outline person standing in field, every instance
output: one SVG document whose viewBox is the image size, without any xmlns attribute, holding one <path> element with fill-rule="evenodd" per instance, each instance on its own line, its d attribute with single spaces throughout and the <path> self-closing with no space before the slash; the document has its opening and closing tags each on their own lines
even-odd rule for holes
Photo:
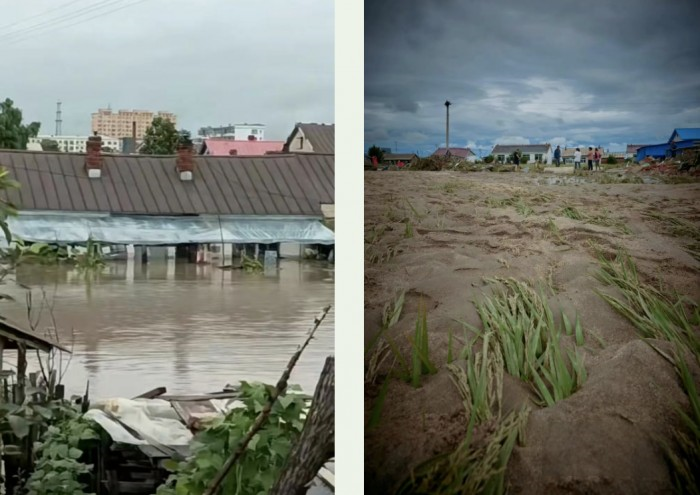
<svg viewBox="0 0 700 495">
<path fill-rule="evenodd" d="M 558 145 L 555 150 L 554 153 L 554 160 L 557 168 L 558 167 L 560 166 L 561 154 L 561 150 L 559 145 Z"/>
<path fill-rule="evenodd" d="M 595 168 L 596 172 L 599 168 L 600 166 L 601 155 L 601 151 L 596 146 L 594 153 L 594 160 Z"/>
<path fill-rule="evenodd" d="M 580 169 L 581 167 L 581 153 L 580 148 L 577 147 L 574 154 L 574 170 Z"/>
<path fill-rule="evenodd" d="M 595 158 L 595 154 L 592 147 L 589 146 L 587 156 L 587 160 L 588 170 L 591 171 L 593 170 L 593 162 Z"/>
<path fill-rule="evenodd" d="M 513 155 L 513 161 L 516 167 L 519 168 L 520 168 L 520 156 L 521 154 L 519 149 L 516 149 L 516 150 Z"/>
</svg>

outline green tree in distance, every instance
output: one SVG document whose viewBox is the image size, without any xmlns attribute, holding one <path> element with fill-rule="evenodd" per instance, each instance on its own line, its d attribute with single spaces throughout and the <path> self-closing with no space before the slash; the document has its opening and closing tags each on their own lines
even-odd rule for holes
<svg viewBox="0 0 700 495">
<path fill-rule="evenodd" d="M 51 151 L 56 152 L 61 151 L 59 143 L 57 141 L 49 139 L 42 139 L 40 143 L 43 151 Z"/>
<path fill-rule="evenodd" d="M 14 103 L 11 99 L 7 98 L 4 102 L 0 102 L 0 148 L 9 149 L 18 149 L 22 150 L 26 149 L 28 141 L 30 137 L 36 137 L 40 128 L 40 122 L 33 122 L 28 125 L 22 125 L 22 111 L 18 108 L 14 107 Z"/>
<path fill-rule="evenodd" d="M 371 157 L 375 156 L 377 157 L 377 161 L 378 163 L 382 163 L 384 158 L 384 152 L 378 146 L 374 145 L 368 149 L 368 155 Z"/>
<path fill-rule="evenodd" d="M 185 131 L 179 133 L 174 124 L 170 121 L 161 117 L 156 117 L 146 131 L 144 139 L 144 144 L 141 150 L 142 154 L 170 155 L 175 154 L 178 146 L 183 142 L 183 136 L 186 134 L 189 139 L 189 132 Z"/>
</svg>

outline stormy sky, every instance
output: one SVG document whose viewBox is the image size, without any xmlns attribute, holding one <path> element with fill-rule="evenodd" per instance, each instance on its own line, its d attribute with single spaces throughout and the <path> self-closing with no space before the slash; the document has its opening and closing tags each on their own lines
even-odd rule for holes
<svg viewBox="0 0 700 495">
<path fill-rule="evenodd" d="M 56 102 L 62 100 L 63 134 L 90 134 L 91 114 L 99 108 L 161 110 L 174 112 L 178 118 L 178 126 L 194 133 L 202 126 L 243 123 L 266 123 L 266 139 L 286 139 L 297 121 L 333 123 L 334 119 L 334 5 L 330 0 L 268 0 L 263 2 L 228 0 L 28 0 L 2 2 L 0 6 L 0 99 L 11 98 L 23 112 L 25 121 L 42 122 L 41 133 L 54 134 Z"/>
<path fill-rule="evenodd" d="M 479 155 L 487 155 L 495 143 L 507 144 L 548 143 L 566 145 L 595 144 L 616 151 L 628 144 L 666 142 L 675 127 L 700 127 L 700 2 L 696 0 L 628 0 L 602 1 L 534 0 L 476 1 L 374 0 L 365 3 L 365 150 L 373 144 L 426 155 L 445 143 L 445 101 L 450 100 L 450 146 L 470 146 Z"/>
</svg>

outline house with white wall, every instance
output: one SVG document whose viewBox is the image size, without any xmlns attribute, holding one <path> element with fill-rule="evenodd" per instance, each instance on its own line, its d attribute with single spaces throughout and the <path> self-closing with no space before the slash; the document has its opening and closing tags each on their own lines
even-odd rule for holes
<svg viewBox="0 0 700 495">
<path fill-rule="evenodd" d="M 496 162 L 506 163 L 510 157 L 516 150 L 520 150 L 521 154 L 521 164 L 532 163 L 541 163 L 550 165 L 552 163 L 553 153 L 551 144 L 546 143 L 544 144 L 521 144 L 505 145 L 497 144 L 493 149 L 491 154 Z"/>
</svg>

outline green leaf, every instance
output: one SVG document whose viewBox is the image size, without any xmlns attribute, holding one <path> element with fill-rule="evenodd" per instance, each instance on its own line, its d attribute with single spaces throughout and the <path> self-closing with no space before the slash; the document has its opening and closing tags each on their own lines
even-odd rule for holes
<svg viewBox="0 0 700 495">
<path fill-rule="evenodd" d="M 83 454 L 82 450 L 73 447 L 69 449 L 68 453 L 68 457 L 72 459 L 79 459 L 82 455 Z"/>
<path fill-rule="evenodd" d="M 8 421 L 14 434 L 19 438 L 23 438 L 28 435 L 29 431 L 29 422 L 23 417 L 16 415 L 8 415 Z"/>
<path fill-rule="evenodd" d="M 284 395 L 286 396 L 282 396 L 278 397 L 278 401 L 282 406 L 282 407 L 286 409 L 289 405 L 293 403 L 295 399 L 293 395 Z"/>
<path fill-rule="evenodd" d="M 178 471 L 179 466 L 178 462 L 172 459 L 168 459 L 162 462 L 162 467 L 168 471 L 170 472 L 174 472 Z"/>
<path fill-rule="evenodd" d="M 50 421 L 53 417 L 53 413 L 50 409 L 37 405 L 32 405 L 32 409 L 44 418 Z"/>
<path fill-rule="evenodd" d="M 256 434 L 251 438 L 251 439 L 247 447 L 250 450 L 254 451 L 260 439 L 260 435 Z"/>
</svg>

